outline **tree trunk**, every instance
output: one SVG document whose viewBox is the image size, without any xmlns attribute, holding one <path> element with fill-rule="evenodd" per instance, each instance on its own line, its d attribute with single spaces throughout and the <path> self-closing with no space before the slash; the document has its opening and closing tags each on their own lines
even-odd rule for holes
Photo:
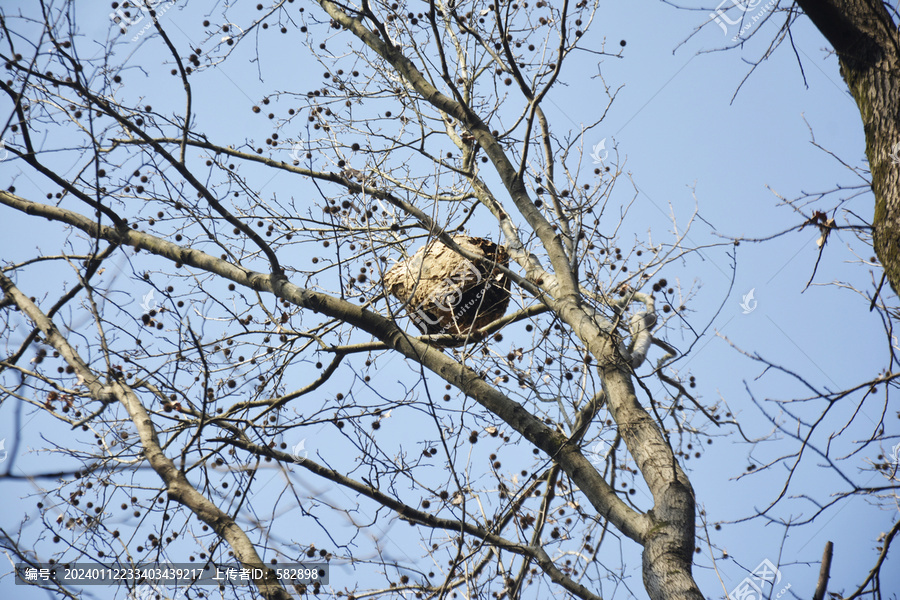
<svg viewBox="0 0 900 600">
<path fill-rule="evenodd" d="M 619 432 L 636 461 L 653 496 L 655 506 L 646 513 L 651 521 L 643 536 L 642 570 L 644 586 L 652 600 L 677 599 L 704 599 L 692 577 L 692 567 L 695 538 L 695 499 L 690 481 L 679 465 L 655 421 L 638 402 L 630 375 L 623 365 L 607 365 L 601 372 L 610 410 L 619 426 Z"/>
<path fill-rule="evenodd" d="M 875 251 L 884 268 L 887 278 L 895 292 L 900 293 L 900 59 L 900 33 L 883 3 L 860 0 L 798 0 L 798 4 L 834 48 L 839 58 L 841 73 L 860 110 L 866 138 L 866 152 L 870 166 L 875 203 L 873 239 Z"/>
</svg>

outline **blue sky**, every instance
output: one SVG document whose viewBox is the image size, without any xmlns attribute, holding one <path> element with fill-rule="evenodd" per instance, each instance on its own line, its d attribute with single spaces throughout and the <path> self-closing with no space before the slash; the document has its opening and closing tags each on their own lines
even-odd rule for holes
<svg viewBox="0 0 900 600">
<path fill-rule="evenodd" d="M 872 292 L 870 268 L 857 262 L 873 253 L 847 231 L 831 234 L 812 286 L 803 291 L 816 263 L 818 230 L 808 228 L 761 244 L 722 245 L 726 237 L 765 237 L 799 223 L 803 219 L 778 199 L 861 184 L 858 176 L 842 164 L 865 167 L 864 141 L 859 115 L 823 38 L 803 16 L 791 27 L 797 57 L 786 42 L 759 66 L 732 101 L 735 91 L 782 24 L 783 12 L 766 22 L 744 47 L 715 53 L 732 36 L 711 25 L 679 47 L 709 11 L 680 11 L 655 1 L 603 3 L 584 45 L 616 52 L 626 40 L 621 58 L 575 54 L 544 108 L 559 132 L 593 122 L 608 103 L 597 70 L 612 89 L 623 85 L 603 122 L 582 139 L 586 151 L 603 140 L 624 167 L 611 204 L 634 202 L 618 234 L 622 242 L 671 239 L 674 217 L 680 229 L 697 212 L 687 242 L 710 249 L 667 267 L 664 276 L 695 293 L 689 304 L 691 325 L 706 332 L 679 368 L 696 376 L 704 400 L 725 399 L 750 440 L 766 436 L 772 429 L 751 399 L 751 394 L 770 412 L 779 410 L 769 399 L 789 399 L 809 394 L 797 381 L 762 368 L 725 342 L 791 369 L 822 389 L 836 390 L 876 376 L 886 358 L 881 320 L 858 295 L 845 287 L 817 285 L 843 280 Z M 710 529 L 719 574 L 713 570 L 705 542 L 695 575 L 707 597 L 720 597 L 765 558 L 782 565 L 783 580 L 799 598 L 812 595 L 824 541 L 835 541 L 831 589 L 850 593 L 874 564 L 877 532 L 888 530 L 898 517 L 858 498 L 836 505 L 811 524 L 791 531 L 782 544 L 783 528 L 757 521 Z M 256 50 L 247 42 L 217 70 L 201 74 L 194 83 L 197 126 L 215 142 L 236 144 L 267 129 L 248 110 L 270 90 L 306 91 L 321 76 L 322 66 L 312 63 L 300 43 L 292 43 L 288 36 L 264 35 L 257 41 L 261 62 L 252 62 Z M 745 442 L 728 429 L 701 458 L 685 464 L 709 522 L 739 520 L 773 499 L 784 478 L 780 470 L 739 479 L 750 460 L 760 464 L 793 450 L 793 446 Z M 182 102 L 177 83 L 159 63 L 160 40 L 150 38 L 119 46 L 120 58 L 129 52 L 128 85 L 145 88 L 148 102 L 177 111 Z M 4 259 L 16 261 L 32 254 L 36 239 L 52 239 L 60 229 L 43 223 L 23 225 L 6 211 L 1 228 Z M 808 457 L 789 493 L 808 493 L 823 501 L 843 483 Z M 209 43 L 198 37 L 200 13 L 177 5 L 162 17 L 176 45 Z M 19 523 L 33 505 L 30 485 L 5 483 L 3 528 Z M 0 184 L 14 178 L 18 194 L 43 199 L 43 183 L 15 161 L 0 162 Z M 880 418 L 878 402 L 870 402 L 842 439 L 844 453 Z M 92 37 L 106 38 L 111 26 L 103 10 L 90 8 L 97 18 L 84 18 L 84 55 L 90 55 Z M 624 540 L 622 547 L 630 578 L 629 592 L 644 598 L 635 546 Z M 302 185 L 281 172 L 259 189 L 278 194 L 302 193 Z M 832 432 L 855 410 L 859 394 L 834 408 L 821 430 Z M 860 485 L 877 484 L 857 470 L 876 457 L 867 452 L 841 463 Z M 881 573 L 884 591 L 900 590 L 900 571 L 890 558 Z M 845 205 L 866 220 L 871 218 L 874 198 L 867 192 Z M 0 407 L 0 437 L 17 437 L 9 402 Z M 399 555 L 407 551 L 405 524 L 392 524 L 390 549 Z M 813 507 L 798 500 L 775 512 L 779 518 L 806 516 Z M 381 364 L 398 382 L 409 377 L 408 367 L 395 360 Z M 46 471 L 46 456 L 22 455 L 20 467 Z M 683 349 L 693 341 L 672 323 L 667 340 Z M 308 479 L 324 496 L 351 502 L 345 493 Z M 740 301 L 753 289 L 754 311 L 744 315 Z M 820 405 L 791 405 L 807 417 L 819 414 Z M 384 425 L 400 439 L 407 433 L 400 421 Z M 10 577 L 0 578 L 0 592 L 13 593 Z M 124 287 L 137 296 L 145 291 L 135 280 Z M 312 430 L 308 447 L 325 446 Z M 42 595 L 15 589 L 19 598 L 38 598 Z M 47 281 L 22 279 L 22 285 L 47 286 Z M 10 2 L 8 14 L 27 4 Z M 886 418 L 896 437 L 897 420 Z"/>
</svg>

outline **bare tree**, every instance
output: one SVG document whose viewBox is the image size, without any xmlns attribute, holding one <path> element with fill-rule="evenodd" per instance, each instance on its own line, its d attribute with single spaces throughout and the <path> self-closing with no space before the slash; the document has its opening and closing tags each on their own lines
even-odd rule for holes
<svg viewBox="0 0 900 600">
<path fill-rule="evenodd" d="M 669 239 L 619 240 L 622 175 L 606 147 L 582 148 L 582 132 L 554 128 L 542 106 L 577 50 L 615 59 L 620 49 L 580 48 L 579 41 L 596 15 L 597 3 L 336 3 L 323 0 L 303 6 L 281 1 L 247 12 L 232 6 L 202 20 L 203 43 L 179 42 L 161 17 L 174 3 L 113 4 L 115 23 L 107 40 L 85 38 L 73 3 L 42 4 L 29 14 L 2 15 L 3 51 L 9 79 L 0 83 L 12 106 L 3 134 L 10 157 L 47 197 L 27 197 L 12 184 L 0 197 L 9 222 L 53 227 L 39 254 L 2 266 L 3 400 L 72 431 L 49 448 L 79 467 L 27 475 L 37 488 L 40 529 L 56 544 L 49 556 L 29 546 L 29 531 L 3 532 L 3 546 L 24 562 L 68 562 L 80 557 L 134 564 L 171 561 L 186 549 L 197 563 L 237 561 L 246 566 L 313 560 L 350 565 L 369 575 L 339 588 L 346 597 L 543 597 L 548 589 L 581 598 L 610 596 L 628 581 L 598 560 L 621 542 L 641 549 L 643 585 L 651 598 L 702 598 L 692 574 L 697 503 L 681 462 L 731 418 L 718 403 L 706 406 L 672 365 L 684 355 L 662 338 L 671 328 L 697 340 L 685 317 L 690 293 L 661 277 L 663 267 L 696 251 L 683 243 L 691 224 L 676 223 Z M 323 73 L 298 72 L 289 89 L 259 81 L 267 89 L 244 108 L 252 135 L 221 140 L 196 82 L 223 72 L 252 43 L 257 61 L 284 60 L 266 55 L 265 40 L 279 32 L 295 37 Z M 135 66 L 126 50 L 135 41 L 166 51 L 165 67 Z M 397 561 L 374 532 L 380 527 L 422 551 Z M 289 598 L 291 587 L 269 575 L 253 579 L 264 598 Z M 288 516 L 332 542 L 328 548 L 291 537 Z M 654 396 L 644 381 L 658 378 L 665 396 Z M 275 175 L 292 182 L 266 192 Z M 409 523 L 415 534 L 397 532 L 397 522 Z M 645 361 L 652 346 L 659 350 L 655 365 Z M 353 533 L 334 533 L 343 518 Z M 62 585 L 45 583 L 61 595 L 72 594 Z M 292 589 L 319 593 L 318 583 Z M 221 594 L 251 595 L 239 586 Z"/>
</svg>

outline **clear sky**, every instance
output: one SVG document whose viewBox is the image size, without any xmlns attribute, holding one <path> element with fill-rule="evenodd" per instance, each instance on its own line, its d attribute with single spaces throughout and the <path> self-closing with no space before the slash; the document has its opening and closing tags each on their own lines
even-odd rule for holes
<svg viewBox="0 0 900 600">
<path fill-rule="evenodd" d="M 586 154 L 602 141 L 634 183 L 621 179 L 612 200 L 633 204 L 619 232 L 619 239 L 669 241 L 673 215 L 681 229 L 697 211 L 686 245 L 720 245 L 724 237 L 765 237 L 800 223 L 803 218 L 780 200 L 862 183 L 852 168 L 866 168 L 860 116 L 823 38 L 803 16 L 791 28 L 793 47 L 786 41 L 741 84 L 784 23 L 785 13 L 774 14 L 743 47 L 716 53 L 738 31 L 710 26 L 685 41 L 710 11 L 679 10 L 655 0 L 625 2 L 604 2 L 584 41 L 585 48 L 621 52 L 621 58 L 584 53 L 574 56 L 544 107 L 555 130 L 576 133 L 608 106 L 602 83 L 619 90 L 603 122 L 583 137 Z M 810 227 L 764 243 L 717 246 L 667 268 L 665 276 L 693 295 L 688 305 L 691 326 L 703 335 L 678 368 L 696 377 L 700 395 L 708 401 L 725 399 L 750 442 L 723 428 L 709 452 L 685 464 L 709 524 L 739 520 L 768 504 L 784 483 L 784 468 L 741 478 L 750 463 L 760 465 L 795 450 L 794 441 L 753 443 L 773 430 L 753 399 L 777 420 L 785 421 L 774 401 L 809 396 L 804 386 L 749 359 L 726 342 L 796 372 L 819 389 L 838 390 L 874 377 L 887 365 L 882 321 L 860 296 L 845 286 L 823 285 L 842 280 L 871 293 L 882 273 L 858 262 L 874 253 L 850 232 L 833 232 L 825 248 L 812 286 L 805 288 L 818 259 L 818 230 Z M 706 542 L 696 560 L 696 578 L 707 597 L 721 597 L 765 558 L 781 566 L 783 581 L 797 597 L 808 598 L 814 589 L 822 548 L 828 539 L 835 543 L 831 591 L 852 592 L 877 558 L 875 536 L 891 527 L 899 515 L 872 506 L 862 497 L 836 504 L 811 524 L 790 531 L 758 520 L 708 528 L 718 571 L 713 570 Z M 218 144 L 236 143 L 264 131 L 248 110 L 269 90 L 307 91 L 323 70 L 308 58 L 301 43 L 289 43 L 288 36 L 261 36 L 257 49 L 247 43 L 217 69 L 201 73 L 194 82 L 197 127 Z M 150 35 L 117 48 L 134 68 L 124 72 L 130 86 L 144 87 L 148 102 L 178 110 L 183 98 L 160 62 L 160 39 Z M 0 210 L 0 255 L 9 262 L 33 255 L 35 246 L 59 233 L 59 227 L 26 221 Z M 787 494 L 827 502 L 832 491 L 847 490 L 847 483 L 820 466 L 821 456 L 808 456 Z M 8 451 L 18 437 L 21 470 L 49 471 L 51 456 L 28 454 L 29 437 L 42 433 L 19 425 L 10 400 L 0 406 L 0 432 Z M 203 15 L 197 1 L 190 9 L 179 4 L 161 17 L 176 46 L 210 44 L 198 35 Z M 32 484 L 4 482 L 0 527 L 13 531 L 35 504 Z M 45 183 L 15 160 L 0 161 L 0 186 L 14 181 L 19 195 L 41 201 Z M 853 425 L 835 445 L 837 456 L 845 456 L 880 418 L 881 399 L 865 404 Z M 82 8 L 97 18 L 81 17 L 84 56 L 98 49 L 89 40 L 106 38 L 112 30 L 107 5 Z M 836 404 L 815 438 L 820 444 L 856 410 L 860 393 Z M 842 460 L 841 466 L 859 486 L 880 484 L 872 473 L 859 471 L 877 458 L 869 451 Z M 630 570 L 629 591 L 644 599 L 636 547 L 626 541 L 621 544 Z M 797 499 L 775 509 L 773 518 L 799 520 L 811 513 L 814 504 Z M 282 173 L 265 183 L 265 192 L 289 195 L 306 186 Z M 900 590 L 898 559 L 890 556 L 881 576 L 884 592 Z M 875 200 L 865 192 L 842 206 L 869 221 Z M 14 587 L 8 575 L 0 580 L 0 597 L 41 598 L 43 594 Z M 666 339 L 684 350 L 695 338 L 671 324 Z M 823 407 L 819 402 L 789 407 L 808 418 L 817 415 Z M 308 486 L 350 501 L 345 493 L 308 478 Z M 410 374 L 396 359 L 383 368 L 395 369 L 397 381 Z M 28 2 L 4 1 L 7 15 L 25 9 Z M 136 280 L 122 284 L 136 298 L 146 292 Z M 312 433 L 306 446 L 311 452 L 327 443 Z M 897 417 L 889 411 L 886 423 L 898 434 Z M 352 571 L 334 570 L 346 579 L 359 576 Z M 651 392 L 661 391 L 660 383 L 647 379 Z M 403 554 L 403 544 L 395 542 L 390 551 Z M 1 114 L 8 115 L 9 101 L 3 97 Z M 391 423 L 400 437 L 405 434 L 401 423 Z M 23 281 L 39 288 L 48 281 Z M 581 168 L 594 170 L 589 157 Z"/>
</svg>

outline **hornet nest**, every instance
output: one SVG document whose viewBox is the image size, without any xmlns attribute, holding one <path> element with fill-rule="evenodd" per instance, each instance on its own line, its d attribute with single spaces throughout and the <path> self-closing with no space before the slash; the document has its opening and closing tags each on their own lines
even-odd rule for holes
<svg viewBox="0 0 900 600">
<path fill-rule="evenodd" d="M 406 304 L 407 312 L 418 329 L 427 334 L 448 333 L 458 335 L 466 335 L 503 316 L 507 309 L 510 297 L 510 280 L 497 266 L 508 267 L 509 257 L 505 247 L 483 238 L 455 234 L 452 239 L 460 248 L 483 257 L 484 261 L 471 261 L 457 253 L 437 239 L 432 240 L 408 258 L 394 265 L 384 276 L 383 282 L 389 293 Z"/>
</svg>

